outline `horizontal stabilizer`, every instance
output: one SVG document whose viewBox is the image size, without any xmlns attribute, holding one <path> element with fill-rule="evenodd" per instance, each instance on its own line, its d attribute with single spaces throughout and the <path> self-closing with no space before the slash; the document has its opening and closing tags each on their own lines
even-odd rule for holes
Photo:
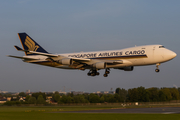
<svg viewBox="0 0 180 120">
<path fill-rule="evenodd" d="M 18 59 L 31 60 L 39 60 L 37 59 L 26 57 L 22 57 L 16 56 L 8 55 L 8 57 L 18 58 Z"/>
<path fill-rule="evenodd" d="M 17 46 L 13 46 L 19 51 L 23 51 L 23 49 Z"/>
</svg>

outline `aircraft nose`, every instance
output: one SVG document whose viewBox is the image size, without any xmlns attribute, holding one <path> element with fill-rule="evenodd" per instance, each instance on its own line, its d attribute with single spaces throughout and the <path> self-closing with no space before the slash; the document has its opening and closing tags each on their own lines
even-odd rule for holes
<svg viewBox="0 0 180 120">
<path fill-rule="evenodd" d="M 172 59 L 176 57 L 178 55 L 176 53 L 170 50 L 169 50 L 166 52 L 165 53 L 169 59 Z"/>
<path fill-rule="evenodd" d="M 175 52 L 172 52 L 172 56 L 174 59 L 177 55 Z"/>
</svg>

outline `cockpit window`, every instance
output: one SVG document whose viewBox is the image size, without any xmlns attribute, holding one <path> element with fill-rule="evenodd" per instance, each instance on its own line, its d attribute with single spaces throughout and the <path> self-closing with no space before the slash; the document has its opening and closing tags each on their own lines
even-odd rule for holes
<svg viewBox="0 0 180 120">
<path fill-rule="evenodd" d="M 159 46 L 159 48 L 166 48 L 163 46 Z"/>
</svg>

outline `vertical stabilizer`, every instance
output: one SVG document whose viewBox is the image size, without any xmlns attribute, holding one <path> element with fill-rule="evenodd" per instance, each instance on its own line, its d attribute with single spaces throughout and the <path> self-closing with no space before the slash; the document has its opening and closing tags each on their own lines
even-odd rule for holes
<svg viewBox="0 0 180 120">
<path fill-rule="evenodd" d="M 28 35 L 25 33 L 18 33 L 19 38 L 21 42 L 23 49 L 26 50 L 40 52 L 45 53 L 49 53 L 44 49 L 36 42 Z M 27 52 L 24 53 L 27 55 L 35 55 Z"/>
</svg>

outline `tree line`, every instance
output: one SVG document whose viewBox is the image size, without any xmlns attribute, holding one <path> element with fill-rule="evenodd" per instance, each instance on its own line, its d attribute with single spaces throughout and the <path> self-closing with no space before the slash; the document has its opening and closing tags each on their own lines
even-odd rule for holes
<svg viewBox="0 0 180 120">
<path fill-rule="evenodd" d="M 134 88 L 126 90 L 122 88 L 116 88 L 115 93 L 116 94 L 97 94 L 93 93 L 89 94 L 81 94 L 75 95 L 72 93 L 66 94 L 68 95 L 60 94 L 58 92 L 46 94 L 41 92 L 33 93 L 31 96 L 27 95 L 23 92 L 19 93 L 19 95 L 14 100 L 12 96 L 12 98 L 11 101 L 6 102 L 5 105 L 18 104 L 48 104 L 46 101 L 46 100 L 48 96 L 52 96 L 51 102 L 52 102 L 60 104 L 81 103 L 111 103 L 130 102 L 162 102 L 174 100 L 180 100 L 180 88 L 158 88 L 154 87 L 150 88 L 146 88 L 141 86 L 142 87 Z M 21 97 L 26 97 L 26 100 L 24 101 L 19 101 L 20 96 Z"/>
</svg>

